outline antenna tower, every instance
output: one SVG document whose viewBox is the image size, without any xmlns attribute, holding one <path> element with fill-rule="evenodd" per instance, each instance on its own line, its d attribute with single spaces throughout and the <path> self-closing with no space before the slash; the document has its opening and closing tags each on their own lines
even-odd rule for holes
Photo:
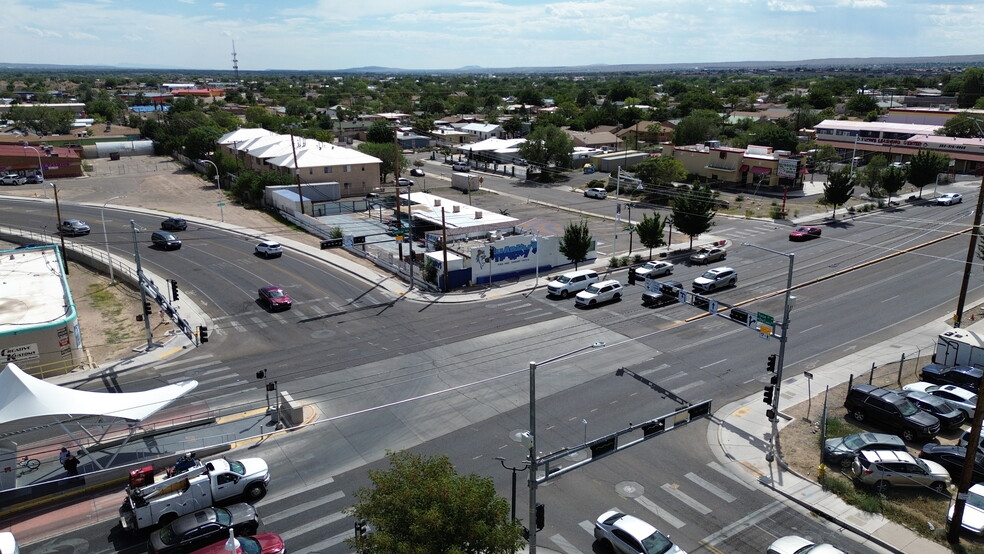
<svg viewBox="0 0 984 554">
<path fill-rule="evenodd" d="M 235 75 L 235 79 L 238 84 L 239 81 L 239 75 L 238 60 L 236 56 L 235 45 L 234 39 L 232 42 L 233 50 L 232 54 L 233 68 Z"/>
</svg>

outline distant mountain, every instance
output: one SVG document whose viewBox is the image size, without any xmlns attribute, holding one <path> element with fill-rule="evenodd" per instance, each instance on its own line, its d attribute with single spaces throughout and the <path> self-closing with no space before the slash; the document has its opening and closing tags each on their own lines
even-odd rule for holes
<svg viewBox="0 0 984 554">
<path fill-rule="evenodd" d="M 542 74 L 559 73 L 566 74 L 609 73 L 646 73 L 676 71 L 690 72 L 736 70 L 777 71 L 829 69 L 884 69 L 894 67 L 939 67 L 984 65 L 984 54 L 967 55 L 917 57 L 823 58 L 792 61 L 751 61 L 672 63 L 664 64 L 594 64 L 574 66 L 486 67 L 466 66 L 454 69 L 413 69 L 369 66 L 340 69 L 285 70 L 272 68 L 263 70 L 244 70 L 243 73 L 293 73 L 390 74 L 459 74 L 485 73 L 506 74 Z M 231 69 L 209 69 L 169 68 L 157 65 L 140 67 L 132 64 L 83 66 L 77 65 L 8 63 L 0 61 L 0 70 L 83 71 L 114 71 L 199 72 L 206 71 L 231 73 Z"/>
</svg>

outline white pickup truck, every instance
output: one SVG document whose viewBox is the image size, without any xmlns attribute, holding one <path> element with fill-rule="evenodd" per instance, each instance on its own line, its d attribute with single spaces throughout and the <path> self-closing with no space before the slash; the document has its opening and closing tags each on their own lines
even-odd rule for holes
<svg viewBox="0 0 984 554">
<path fill-rule="evenodd" d="M 181 516 L 206 507 L 242 498 L 250 502 L 258 500 L 265 495 L 270 476 L 266 462 L 259 458 L 250 458 L 237 461 L 232 461 L 222 458 L 206 462 L 196 461 L 195 465 L 183 472 L 156 482 L 138 486 L 129 485 L 125 490 L 127 496 L 119 511 L 121 527 L 126 531 L 141 530 L 168 523 Z"/>
</svg>

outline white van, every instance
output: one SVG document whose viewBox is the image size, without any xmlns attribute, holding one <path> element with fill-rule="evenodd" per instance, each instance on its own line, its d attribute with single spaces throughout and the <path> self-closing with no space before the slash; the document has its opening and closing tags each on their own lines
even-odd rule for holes
<svg viewBox="0 0 984 554">
<path fill-rule="evenodd" d="M 550 282 L 547 286 L 547 295 L 558 296 L 562 298 L 566 298 L 570 295 L 586 289 L 590 285 L 599 281 L 599 276 L 597 272 L 593 270 L 581 270 L 567 273 Z"/>
</svg>

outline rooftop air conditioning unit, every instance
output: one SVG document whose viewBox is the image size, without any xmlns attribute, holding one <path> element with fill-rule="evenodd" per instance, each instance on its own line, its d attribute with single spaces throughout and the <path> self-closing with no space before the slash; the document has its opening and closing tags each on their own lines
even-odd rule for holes
<svg viewBox="0 0 984 554">
<path fill-rule="evenodd" d="M 477 210 L 476 209 L 474 218 L 477 219 L 482 219 L 483 215 L 483 213 L 481 210 Z"/>
<path fill-rule="evenodd" d="M 435 199 L 434 202 L 434 207 L 440 207 L 441 205 L 441 200 L 439 199 Z"/>
<path fill-rule="evenodd" d="M 452 208 L 452 212 L 455 213 L 459 213 L 460 211 L 460 205 L 454 205 Z"/>
</svg>

